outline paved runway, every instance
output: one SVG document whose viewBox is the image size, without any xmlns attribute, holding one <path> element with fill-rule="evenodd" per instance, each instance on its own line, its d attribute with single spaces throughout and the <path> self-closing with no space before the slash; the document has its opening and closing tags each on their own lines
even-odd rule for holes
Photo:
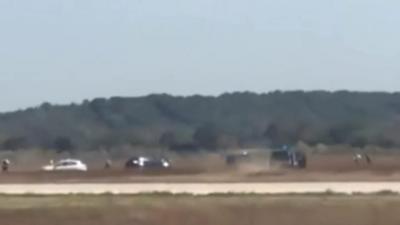
<svg viewBox="0 0 400 225">
<path fill-rule="evenodd" d="M 121 184 L 109 184 L 105 183 L 91 184 L 4 184 L 0 185 L 0 194 L 40 194 L 47 195 L 70 194 L 101 194 L 105 193 L 120 194 L 140 194 L 160 192 L 166 192 L 174 194 L 191 194 L 198 195 L 219 194 L 230 193 L 239 194 L 243 193 L 266 194 L 280 194 L 295 193 L 299 194 L 314 193 L 323 193 L 327 191 L 350 194 L 355 193 L 373 193 L 385 191 L 397 192 L 400 193 L 400 182 L 308 182 L 306 183 L 297 182 L 293 183 L 203 183 L 143 183 Z"/>
</svg>

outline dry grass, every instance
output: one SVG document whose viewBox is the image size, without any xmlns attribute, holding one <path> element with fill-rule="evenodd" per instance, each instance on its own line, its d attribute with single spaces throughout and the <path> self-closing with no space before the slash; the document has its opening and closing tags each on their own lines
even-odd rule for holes
<svg viewBox="0 0 400 225">
<path fill-rule="evenodd" d="M 225 196 L 194 197 L 190 196 L 150 196 L 72 196 L 66 197 L 4 196 L 0 197 L 0 219 L 2 225 L 51 225 L 55 224 L 62 225 L 72 224 L 77 225 L 123 225 L 127 224 L 142 225 L 237 225 L 263 225 L 267 224 L 280 225 L 292 225 L 296 224 L 315 225 L 400 225 L 400 218 L 397 211 L 400 207 L 400 196 L 356 196 L 352 197 L 340 196 Z"/>
</svg>

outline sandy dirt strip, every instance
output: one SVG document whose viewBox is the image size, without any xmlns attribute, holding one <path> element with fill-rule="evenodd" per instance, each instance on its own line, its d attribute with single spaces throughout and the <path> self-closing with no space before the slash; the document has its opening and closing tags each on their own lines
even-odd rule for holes
<svg viewBox="0 0 400 225">
<path fill-rule="evenodd" d="M 396 192 L 400 193 L 400 182 L 313 182 L 305 183 L 296 182 L 292 183 L 202 183 L 162 183 L 108 184 L 104 183 L 90 184 L 4 184 L 0 185 L 0 194 L 40 194 L 47 195 L 70 194 L 101 194 L 105 193 L 120 194 L 140 194 L 160 192 L 166 192 L 174 194 L 189 194 L 200 195 L 217 194 L 232 193 L 279 194 L 296 193 L 300 194 L 311 193 L 323 193 L 327 191 L 350 194 L 355 193 L 372 193 L 386 191 Z"/>
</svg>

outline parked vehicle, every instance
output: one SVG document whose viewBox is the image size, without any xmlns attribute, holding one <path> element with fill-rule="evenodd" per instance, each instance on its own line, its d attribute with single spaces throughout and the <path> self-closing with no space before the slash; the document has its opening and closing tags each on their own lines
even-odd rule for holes
<svg viewBox="0 0 400 225">
<path fill-rule="evenodd" d="M 295 168 L 300 168 L 302 169 L 307 167 L 307 159 L 306 155 L 302 152 L 298 151 L 294 151 L 278 150 L 279 151 L 274 151 L 272 152 L 270 157 L 271 163 L 278 163 L 284 166 Z"/>
<path fill-rule="evenodd" d="M 125 167 L 125 168 L 130 169 L 146 169 L 144 168 L 153 169 L 165 169 L 170 167 L 171 165 L 169 161 L 167 159 L 163 158 L 160 159 L 147 157 L 132 157 L 126 162 Z"/>
<path fill-rule="evenodd" d="M 239 153 L 234 153 L 230 154 L 225 157 L 225 161 L 226 165 L 230 166 L 234 166 L 238 164 L 239 163 L 245 162 L 249 160 L 250 158 L 250 156 L 248 152 L 247 151 L 243 151 Z"/>
<path fill-rule="evenodd" d="M 64 159 L 54 163 L 50 162 L 50 164 L 42 167 L 42 170 L 47 171 L 87 171 L 87 165 L 82 162 L 82 161 L 75 159 Z"/>
</svg>

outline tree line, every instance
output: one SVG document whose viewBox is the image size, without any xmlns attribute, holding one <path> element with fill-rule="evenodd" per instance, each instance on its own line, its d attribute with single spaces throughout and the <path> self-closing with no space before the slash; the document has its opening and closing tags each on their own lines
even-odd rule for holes
<svg viewBox="0 0 400 225">
<path fill-rule="evenodd" d="M 336 92 L 316 91 L 309 92 L 297 91 L 283 92 L 277 91 L 272 93 L 258 94 L 249 92 L 227 93 L 216 97 L 195 95 L 186 97 L 161 94 L 138 97 L 127 97 L 99 98 L 85 101 L 80 104 L 58 105 L 44 103 L 40 106 L 14 112 L 0 114 L 0 150 L 20 150 L 34 148 L 51 149 L 57 151 L 87 151 L 103 149 L 110 151 L 124 146 L 137 147 L 163 148 L 181 152 L 188 152 L 204 150 L 213 151 L 232 148 L 249 147 L 266 147 L 277 148 L 283 145 L 292 145 L 301 141 L 310 145 L 323 144 L 331 145 L 344 144 L 362 148 L 368 144 L 387 148 L 400 147 L 400 93 L 359 92 L 340 91 Z"/>
</svg>

